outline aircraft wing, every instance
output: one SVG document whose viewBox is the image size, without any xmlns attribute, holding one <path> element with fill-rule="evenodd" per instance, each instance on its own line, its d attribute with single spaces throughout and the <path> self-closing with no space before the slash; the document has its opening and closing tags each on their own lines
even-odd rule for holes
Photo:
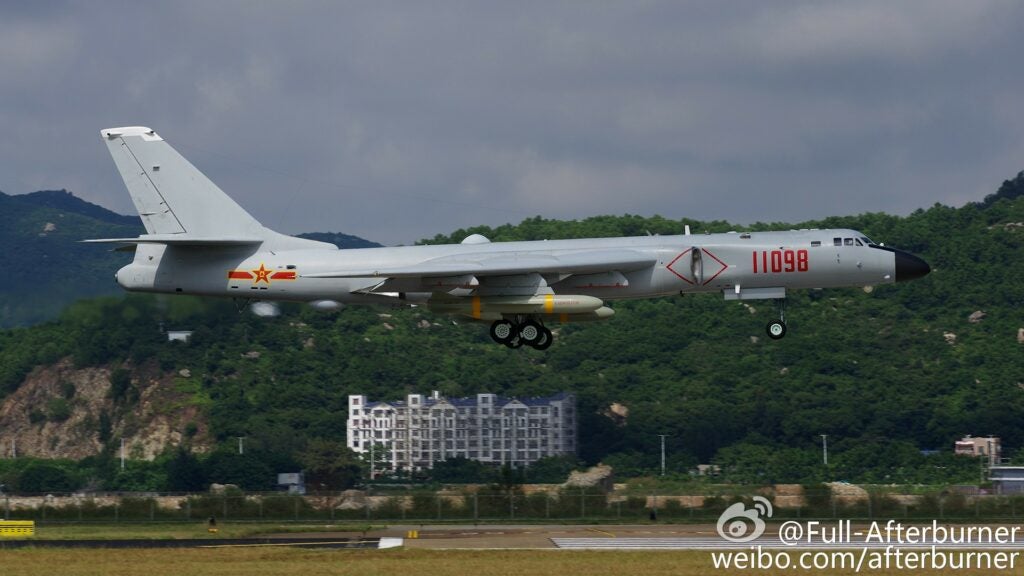
<svg viewBox="0 0 1024 576">
<path fill-rule="evenodd" d="M 301 276 L 311 278 L 419 278 L 471 275 L 480 277 L 517 275 L 534 273 L 545 274 L 555 273 L 584 274 L 611 271 L 633 271 L 651 266 L 657 262 L 656 256 L 630 250 L 589 250 L 552 254 L 496 252 L 488 253 L 461 254 L 437 258 L 410 265 L 369 269 L 355 269 L 324 273 L 305 274 Z"/>
</svg>

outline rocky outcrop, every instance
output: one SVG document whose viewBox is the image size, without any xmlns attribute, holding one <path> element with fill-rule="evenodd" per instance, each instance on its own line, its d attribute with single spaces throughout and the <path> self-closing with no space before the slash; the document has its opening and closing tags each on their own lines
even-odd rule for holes
<svg viewBox="0 0 1024 576">
<path fill-rule="evenodd" d="M 29 374 L 19 388 L 0 402 L 0 455 L 10 456 L 14 447 L 18 456 L 79 459 L 102 452 L 105 441 L 117 447 L 123 437 L 128 458 L 153 459 L 168 447 L 183 444 L 189 424 L 194 424 L 191 445 L 194 450 L 205 451 L 209 445 L 206 433 L 208 428 L 199 408 L 190 401 L 189 395 L 178 391 L 175 385 L 176 374 L 162 374 L 158 370 L 135 367 L 132 371 L 133 396 L 137 391 L 137 401 L 116 401 L 110 397 L 110 367 L 76 368 L 66 359 L 53 365 L 38 367 Z"/>
<path fill-rule="evenodd" d="M 600 464 L 582 472 L 578 471 L 571 472 L 567 481 L 563 486 L 570 488 L 581 488 L 598 487 L 606 491 L 610 491 L 614 488 L 613 479 L 613 471 L 611 466 Z"/>
<path fill-rule="evenodd" d="M 830 488 L 834 501 L 844 505 L 853 504 L 869 500 L 869 493 L 863 488 L 859 486 L 842 482 L 825 483 Z"/>
<path fill-rule="evenodd" d="M 610 405 L 605 412 L 604 415 L 614 422 L 618 426 L 624 426 L 627 422 L 629 415 L 629 408 L 625 405 L 615 402 Z"/>
<path fill-rule="evenodd" d="M 799 508 L 807 505 L 804 487 L 798 484 L 776 484 L 772 493 L 774 506 L 782 508 Z"/>
</svg>

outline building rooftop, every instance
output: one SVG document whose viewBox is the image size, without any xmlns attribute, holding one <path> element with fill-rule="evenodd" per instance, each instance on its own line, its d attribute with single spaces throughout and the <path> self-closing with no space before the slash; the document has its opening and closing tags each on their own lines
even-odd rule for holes
<svg viewBox="0 0 1024 576">
<path fill-rule="evenodd" d="M 566 392 L 560 392 L 553 395 L 544 397 L 527 397 L 523 398 L 509 397 L 495 395 L 493 405 L 501 407 L 517 401 L 527 406 L 543 406 L 555 401 L 563 400 L 572 395 Z M 425 397 L 422 406 L 429 407 L 442 403 L 446 403 L 456 407 L 478 407 L 478 399 L 476 395 L 471 397 L 453 398 L 439 397 L 441 398 Z M 367 402 L 364 408 L 369 409 L 382 405 L 397 407 L 404 407 L 408 404 L 404 399 L 394 401 L 385 401 Z"/>
</svg>

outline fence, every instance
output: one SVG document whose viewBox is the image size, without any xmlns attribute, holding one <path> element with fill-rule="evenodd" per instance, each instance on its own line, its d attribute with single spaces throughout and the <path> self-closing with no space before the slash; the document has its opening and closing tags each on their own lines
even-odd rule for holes
<svg viewBox="0 0 1024 576">
<path fill-rule="evenodd" d="M 352 521 L 381 522 L 596 521 L 625 522 L 651 521 L 714 522 L 730 503 L 750 500 L 749 496 L 640 494 L 626 495 L 564 490 L 556 493 L 456 493 L 416 492 L 376 494 L 352 491 L 341 493 L 301 496 L 281 494 L 163 495 L 105 496 L 91 495 L 18 497 L 0 495 L 0 517 L 6 520 L 34 520 L 38 522 L 125 522 L 222 520 L 296 522 Z M 963 519 L 1009 520 L 1024 517 L 1024 496 L 982 495 L 967 496 L 954 493 L 915 495 L 871 494 L 863 498 L 837 497 L 827 493 L 806 492 L 797 497 L 774 497 L 773 519 L 805 518 L 954 520 Z"/>
</svg>

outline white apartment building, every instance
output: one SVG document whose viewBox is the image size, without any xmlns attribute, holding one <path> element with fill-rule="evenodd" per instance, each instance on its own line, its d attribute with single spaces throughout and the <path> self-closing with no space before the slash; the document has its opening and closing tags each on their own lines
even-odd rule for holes
<svg viewBox="0 0 1024 576">
<path fill-rule="evenodd" d="M 575 454 L 577 446 L 577 426 L 575 396 L 566 392 L 543 398 L 509 398 L 487 393 L 465 398 L 443 398 L 436 391 L 430 396 L 411 394 L 401 401 L 387 402 L 369 402 L 364 395 L 350 395 L 347 425 L 349 448 L 358 453 L 367 454 L 374 448 L 374 461 L 391 470 L 431 469 L 436 462 L 459 456 L 497 465 L 525 466 L 543 457 Z"/>
</svg>

